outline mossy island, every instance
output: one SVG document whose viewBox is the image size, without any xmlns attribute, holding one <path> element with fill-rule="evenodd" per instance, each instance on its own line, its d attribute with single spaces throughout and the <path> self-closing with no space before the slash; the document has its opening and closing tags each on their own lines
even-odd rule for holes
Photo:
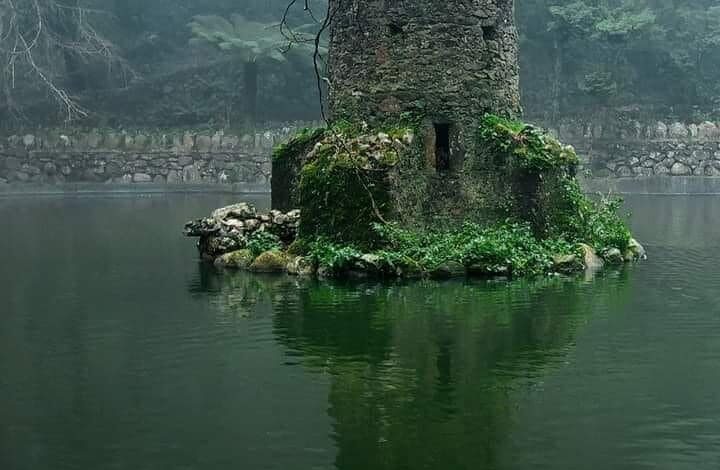
<svg viewBox="0 0 720 470">
<path fill-rule="evenodd" d="M 330 94 L 327 100 L 329 117 L 326 128 L 305 130 L 274 151 L 272 174 L 272 212 L 258 215 L 252 207 L 240 205 L 218 211 L 211 218 L 187 224 L 186 233 L 200 237 L 200 253 L 220 265 L 260 271 L 284 271 L 294 274 L 328 276 L 431 277 L 480 276 L 524 276 L 573 272 L 637 260 L 646 256 L 643 248 L 633 239 L 620 213 L 620 200 L 586 198 L 575 176 L 579 160 L 574 150 L 541 130 L 520 121 L 518 35 L 514 24 L 512 0 L 455 0 L 444 2 L 417 0 L 399 9 L 380 1 L 368 3 L 361 16 L 331 0 L 330 44 L 327 70 Z M 464 23 L 448 22 L 448 18 L 466 18 Z"/>
<path fill-rule="evenodd" d="M 186 224 L 186 235 L 200 237 L 198 246 L 203 257 L 221 267 L 263 272 L 285 272 L 295 275 L 329 277 L 513 277 L 575 272 L 644 259 L 646 251 L 633 239 L 620 213 L 621 200 L 585 196 L 574 176 L 578 160 L 574 150 L 532 126 L 486 114 L 477 131 L 477 148 L 484 149 L 465 161 L 466 168 L 458 172 L 427 171 L 426 139 L 417 137 L 423 131 L 410 125 L 398 125 L 375 132 L 364 126 L 356 129 L 346 123 L 330 129 L 308 129 L 274 151 L 273 208 L 268 214 L 259 214 L 253 206 L 243 203 L 216 210 L 211 217 Z"/>
</svg>

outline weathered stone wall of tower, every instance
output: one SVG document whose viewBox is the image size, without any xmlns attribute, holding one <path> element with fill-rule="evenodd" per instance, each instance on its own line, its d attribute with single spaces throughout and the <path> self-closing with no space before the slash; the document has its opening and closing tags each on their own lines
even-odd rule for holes
<svg viewBox="0 0 720 470">
<path fill-rule="evenodd" d="M 387 120 L 405 113 L 422 116 L 431 122 L 452 123 L 461 133 L 476 124 L 484 112 L 516 115 L 520 113 L 517 50 L 518 37 L 514 22 L 513 0 L 330 0 L 332 14 L 329 67 L 331 84 L 330 109 L 333 119 Z"/>
</svg>

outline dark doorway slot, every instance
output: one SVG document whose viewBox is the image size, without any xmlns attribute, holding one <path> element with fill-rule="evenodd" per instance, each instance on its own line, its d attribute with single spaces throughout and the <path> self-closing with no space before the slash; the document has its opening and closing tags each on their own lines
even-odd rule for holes
<svg viewBox="0 0 720 470">
<path fill-rule="evenodd" d="M 446 171 L 450 169 L 450 124 L 440 123 L 434 124 L 435 132 L 435 150 L 436 164 L 435 166 L 437 171 Z"/>
<path fill-rule="evenodd" d="M 398 35 L 403 33 L 403 27 L 399 24 L 392 22 L 388 24 L 388 31 L 391 36 L 393 36 Z"/>
<path fill-rule="evenodd" d="M 482 29 L 483 35 L 483 39 L 486 41 L 495 41 L 497 38 L 497 30 L 495 26 L 483 26 Z"/>
</svg>

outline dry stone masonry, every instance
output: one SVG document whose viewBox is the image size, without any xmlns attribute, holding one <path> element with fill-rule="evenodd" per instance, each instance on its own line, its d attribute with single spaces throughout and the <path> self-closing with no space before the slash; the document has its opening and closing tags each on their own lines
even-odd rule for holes
<svg viewBox="0 0 720 470">
<path fill-rule="evenodd" d="M 329 65 L 331 88 L 330 109 L 334 119 L 361 120 L 393 121 L 408 115 L 423 117 L 430 141 L 438 141 L 456 160 L 471 149 L 477 125 L 485 112 L 520 114 L 517 33 L 513 17 L 513 0 L 415 0 L 402 2 L 330 0 L 332 15 Z"/>
<path fill-rule="evenodd" d="M 588 122 L 584 123 L 564 123 L 553 131 L 563 140 L 574 145 L 585 159 L 584 164 L 594 177 L 609 178 L 630 178 L 660 176 L 697 176 L 716 177 L 720 176 L 720 123 L 706 121 L 697 123 L 663 122 L 642 123 L 637 120 L 607 123 Z"/>
<path fill-rule="evenodd" d="M 222 131 L 210 132 L 127 132 L 92 130 L 84 132 L 56 131 L 29 132 L 0 138 L 0 185 L 61 185 L 65 183 L 101 183 L 131 185 L 138 184 L 174 185 L 227 184 L 246 183 L 260 190 L 268 191 L 270 184 L 271 170 L 270 155 L 274 146 L 282 142 L 297 131 L 298 124 L 265 130 L 251 134 L 233 134 Z"/>
</svg>

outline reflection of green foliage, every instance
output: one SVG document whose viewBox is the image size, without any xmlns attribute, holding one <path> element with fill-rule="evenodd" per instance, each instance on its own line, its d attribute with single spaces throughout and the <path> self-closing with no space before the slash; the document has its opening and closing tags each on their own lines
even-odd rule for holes
<svg viewBox="0 0 720 470">
<path fill-rule="evenodd" d="M 580 328 L 595 310 L 616 311 L 616 303 L 625 302 L 628 283 L 626 271 L 617 279 L 612 274 L 588 284 L 578 280 L 552 278 L 506 283 L 423 282 L 384 284 L 309 283 L 294 291 L 292 300 L 274 302 L 275 333 L 281 342 L 304 357 L 304 365 L 331 378 L 329 413 L 334 419 L 334 433 L 339 449 L 336 465 L 344 469 L 434 468 L 436 461 L 448 468 L 466 468 L 492 465 L 512 422 L 515 407 L 513 391 L 527 387 L 561 365 Z"/>
</svg>

